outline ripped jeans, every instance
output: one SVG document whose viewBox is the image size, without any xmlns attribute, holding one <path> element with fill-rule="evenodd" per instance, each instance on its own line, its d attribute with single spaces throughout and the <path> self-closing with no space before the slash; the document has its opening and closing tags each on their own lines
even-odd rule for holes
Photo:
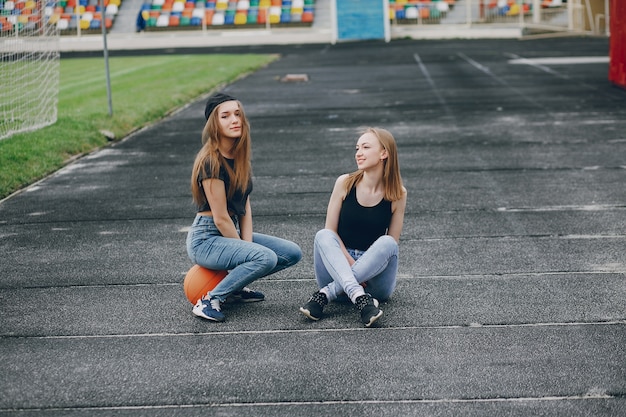
<svg viewBox="0 0 626 417">
<path fill-rule="evenodd" d="M 365 251 L 347 249 L 356 262 L 351 266 L 342 252 L 338 235 L 329 229 L 323 229 L 316 233 L 314 244 L 314 266 L 317 283 L 320 289 L 329 294 L 329 302 L 346 296 L 351 300 L 366 292 L 380 301 L 385 301 L 391 296 L 396 286 L 396 277 L 398 269 L 398 256 L 399 248 L 397 243 L 393 237 L 386 235 L 380 237 Z M 365 288 L 360 284 L 364 284 Z"/>
</svg>

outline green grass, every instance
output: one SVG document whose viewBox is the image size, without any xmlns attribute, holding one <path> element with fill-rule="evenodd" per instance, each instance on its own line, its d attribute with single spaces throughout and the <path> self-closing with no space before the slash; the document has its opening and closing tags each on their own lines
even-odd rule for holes
<svg viewBox="0 0 626 417">
<path fill-rule="evenodd" d="M 0 199 L 56 171 L 77 156 L 88 153 L 110 143 L 101 132 L 105 130 L 113 133 L 117 141 L 135 130 L 160 119 L 172 111 L 248 73 L 252 72 L 277 58 L 273 55 L 179 55 L 128 57 L 113 57 L 109 59 L 113 115 L 109 115 L 104 58 L 62 59 L 60 63 L 60 85 L 57 123 L 33 132 L 14 135 L 0 141 Z"/>
</svg>

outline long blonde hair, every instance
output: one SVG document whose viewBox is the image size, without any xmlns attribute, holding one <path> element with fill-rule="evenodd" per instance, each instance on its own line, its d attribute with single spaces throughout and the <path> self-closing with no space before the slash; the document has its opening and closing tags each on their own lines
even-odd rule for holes
<svg viewBox="0 0 626 417">
<path fill-rule="evenodd" d="M 387 157 L 383 162 L 383 175 L 384 199 L 388 201 L 396 201 L 401 199 L 404 194 L 402 180 L 399 167 L 398 154 L 396 142 L 392 134 L 385 129 L 373 127 L 368 127 L 360 134 L 371 133 L 377 137 L 378 141 L 387 153 Z M 364 174 L 362 170 L 358 170 L 348 175 L 345 184 L 346 195 L 356 184 L 360 182 Z"/>
<path fill-rule="evenodd" d="M 206 202 L 206 197 L 200 187 L 200 179 L 204 177 L 218 178 L 220 167 L 225 169 L 230 180 L 230 188 L 226 197 L 230 198 L 236 190 L 246 191 L 252 174 L 251 163 L 251 148 L 250 127 L 241 102 L 236 100 L 239 108 L 242 128 L 240 137 L 235 142 L 231 151 L 234 155 L 234 162 L 235 170 L 231 169 L 219 150 L 221 132 L 218 108 L 211 112 L 202 132 L 202 146 L 195 158 L 191 176 L 191 189 L 193 200 L 199 207 Z M 210 174 L 205 170 L 207 163 L 211 168 Z"/>
</svg>

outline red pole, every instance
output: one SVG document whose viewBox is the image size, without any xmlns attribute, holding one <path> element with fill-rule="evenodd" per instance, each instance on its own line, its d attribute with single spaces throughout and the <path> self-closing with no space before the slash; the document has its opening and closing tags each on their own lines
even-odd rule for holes
<svg viewBox="0 0 626 417">
<path fill-rule="evenodd" d="M 610 19 L 610 51 L 609 80 L 619 87 L 626 88 L 626 2 L 622 0 L 611 0 L 609 13 Z"/>
</svg>

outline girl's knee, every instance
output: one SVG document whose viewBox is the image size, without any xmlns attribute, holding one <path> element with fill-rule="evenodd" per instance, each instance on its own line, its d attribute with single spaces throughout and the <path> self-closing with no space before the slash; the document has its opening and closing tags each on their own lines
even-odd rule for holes
<svg viewBox="0 0 626 417">
<path fill-rule="evenodd" d="M 334 245 L 333 241 L 336 241 L 336 236 L 332 230 L 328 229 L 320 229 L 316 234 L 314 240 L 314 247 L 318 248 L 322 247 L 326 247 L 329 245 Z"/>
<path fill-rule="evenodd" d="M 396 240 L 392 237 L 388 235 L 384 235 L 380 237 L 376 240 L 376 242 L 371 246 L 375 246 L 379 248 L 378 250 L 381 250 L 389 254 L 389 256 L 397 256 L 399 251 L 399 246 Z"/>
<path fill-rule="evenodd" d="M 294 242 L 289 242 L 291 243 L 291 247 L 288 256 L 291 265 L 295 264 L 301 260 L 302 256 L 302 250 L 299 245 L 298 245 Z"/>
<path fill-rule="evenodd" d="M 316 241 L 330 237 L 332 237 L 334 236 L 334 232 L 332 230 L 328 229 L 321 229 L 316 233 L 315 238 Z"/>
<path fill-rule="evenodd" d="M 380 236 L 380 237 L 378 240 L 385 245 L 388 246 L 398 247 L 398 243 L 396 241 L 392 236 L 388 235 L 382 235 L 384 236 Z"/>
<path fill-rule="evenodd" d="M 254 261 L 270 270 L 277 266 L 278 261 L 278 257 L 276 253 L 269 249 L 265 248 L 257 252 L 254 257 Z"/>
</svg>

